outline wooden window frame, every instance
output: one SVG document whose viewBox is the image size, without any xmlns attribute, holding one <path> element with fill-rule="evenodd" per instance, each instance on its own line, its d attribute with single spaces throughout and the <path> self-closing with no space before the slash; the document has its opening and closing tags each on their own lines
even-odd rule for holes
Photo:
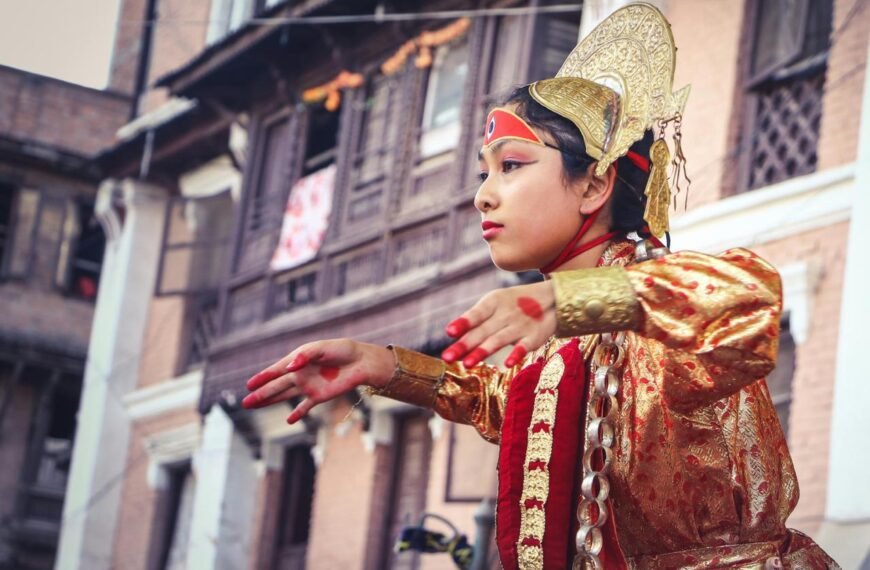
<svg viewBox="0 0 870 570">
<path fill-rule="evenodd" d="M 199 197 L 183 196 L 172 196 L 167 202 L 165 208 L 163 229 L 161 239 L 161 247 L 154 293 L 154 297 L 179 296 L 192 296 L 213 295 L 219 290 L 220 283 L 208 288 L 191 288 L 187 286 L 177 289 L 163 289 L 162 284 L 165 268 L 166 254 L 170 251 L 189 249 L 193 251 L 201 248 L 226 246 L 228 255 L 231 249 L 233 232 L 231 228 L 226 238 L 200 239 L 170 243 L 170 226 L 173 209 L 176 205 L 203 199 Z M 232 189 L 228 188 L 223 191 L 207 198 L 212 198 L 225 193 L 230 193 Z M 227 270 L 221 269 L 221 275 L 225 274 Z M 225 264 L 230 260 L 226 259 Z"/>
<path fill-rule="evenodd" d="M 268 221 L 254 230 L 250 228 L 251 207 L 259 189 L 267 160 L 264 155 L 268 130 L 282 121 L 288 121 L 284 144 L 291 144 L 300 127 L 299 114 L 287 106 L 282 106 L 277 109 L 268 110 L 260 114 L 252 121 L 250 138 L 254 143 L 251 155 L 245 174 L 237 227 L 234 233 L 234 246 L 230 259 L 231 276 L 229 286 L 234 287 L 264 276 L 269 273 L 269 258 L 264 259 L 245 267 L 243 244 L 253 237 L 265 239 L 271 233 L 273 251 L 279 236 L 281 217 L 277 215 L 271 226 Z M 295 181 L 299 166 L 300 158 L 293 148 L 287 148 L 287 163 L 286 190 L 279 196 L 273 196 L 274 199 L 281 198 L 281 204 L 286 204 L 287 194 Z M 268 190 L 263 189 L 263 199 L 267 200 Z"/>
<path fill-rule="evenodd" d="M 9 219 L 6 230 L 7 234 L 6 240 L 0 261 L 0 282 L 7 280 L 27 280 L 32 276 L 36 253 L 36 246 L 42 219 L 42 215 L 46 199 L 45 192 L 39 188 L 31 188 L 4 178 L 0 180 L 0 185 L 7 186 L 13 194 L 10 202 Z M 34 222 L 29 235 L 26 246 L 26 252 L 22 254 L 26 259 L 26 268 L 22 271 L 14 271 L 11 267 L 14 253 L 19 245 L 15 239 L 20 221 L 16 215 L 23 190 L 32 191 L 38 193 L 38 202 L 34 218 Z"/>
<path fill-rule="evenodd" d="M 744 14 L 744 48 L 745 52 L 738 74 L 743 77 L 739 91 L 742 109 L 736 136 L 734 141 L 740 153 L 736 163 L 736 179 L 726 172 L 725 188 L 730 188 L 729 192 L 740 193 L 749 192 L 767 185 L 752 185 L 752 162 L 754 157 L 757 132 L 758 108 L 760 97 L 759 91 L 767 85 L 784 84 L 815 73 L 826 74 L 827 62 L 830 46 L 824 51 L 799 60 L 806 42 L 806 32 L 810 14 L 809 6 L 810 0 L 806 4 L 807 11 L 800 23 L 800 37 L 804 38 L 804 43 L 787 57 L 758 70 L 752 69 L 758 47 L 757 38 L 759 31 L 761 12 L 764 0 L 749 0 L 746 4 Z M 790 179 L 786 178 L 775 183 Z"/>
</svg>

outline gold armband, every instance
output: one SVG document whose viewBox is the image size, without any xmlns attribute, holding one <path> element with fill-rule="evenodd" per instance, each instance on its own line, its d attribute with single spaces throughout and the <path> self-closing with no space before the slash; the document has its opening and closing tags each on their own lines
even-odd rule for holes
<svg viewBox="0 0 870 570">
<path fill-rule="evenodd" d="M 377 395 L 423 407 L 432 408 L 446 369 L 446 365 L 442 360 L 392 345 L 387 347 L 394 353 L 396 366 L 393 376 L 382 389 L 368 389 L 369 395 Z"/>
<path fill-rule="evenodd" d="M 637 328 L 640 320 L 640 306 L 635 292 L 623 268 L 619 267 L 603 267 L 559 272 L 551 274 L 556 302 L 557 327 L 556 336 L 567 337 Z"/>
</svg>

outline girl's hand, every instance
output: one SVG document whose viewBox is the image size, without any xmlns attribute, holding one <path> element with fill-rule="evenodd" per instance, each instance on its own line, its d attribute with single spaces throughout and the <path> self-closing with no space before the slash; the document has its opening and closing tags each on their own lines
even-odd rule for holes
<svg viewBox="0 0 870 570">
<path fill-rule="evenodd" d="M 303 395 L 302 401 L 287 418 L 288 423 L 295 423 L 306 415 L 315 405 L 335 398 L 363 384 L 382 388 L 391 377 L 394 370 L 394 357 L 387 348 L 346 339 L 339 339 L 309 343 L 298 348 L 274 364 L 250 378 L 246 385 L 251 393 L 242 402 L 243 407 L 249 409 L 263 407 Z"/>
<path fill-rule="evenodd" d="M 449 363 L 462 360 L 465 367 L 471 367 L 505 346 L 513 344 L 515 348 L 505 360 L 505 366 L 511 367 L 521 362 L 527 352 L 539 348 L 556 331 L 555 297 L 552 285 L 548 281 L 496 290 L 487 294 L 467 312 L 447 325 L 445 332 L 457 340 L 442 353 L 442 358 Z"/>
</svg>

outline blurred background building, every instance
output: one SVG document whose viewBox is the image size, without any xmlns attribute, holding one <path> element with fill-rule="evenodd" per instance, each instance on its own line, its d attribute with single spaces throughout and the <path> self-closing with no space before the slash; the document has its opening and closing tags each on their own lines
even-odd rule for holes
<svg viewBox="0 0 870 570">
<path fill-rule="evenodd" d="M 250 413 L 239 408 L 245 379 L 304 342 L 338 335 L 436 353 L 447 344 L 442 327 L 487 291 L 536 277 L 502 273 L 492 268 L 472 204 L 484 112 L 513 86 L 553 75 L 580 36 L 625 1 L 587 0 L 582 7 L 547 1 L 122 0 L 109 88 L 98 91 L 0 67 L 0 303 L 0 568 L 101 569 L 452 568 L 446 555 L 393 554 L 398 529 L 432 511 L 474 538 L 474 511 L 494 487 L 496 450 L 467 427 L 448 425 L 427 411 L 359 394 L 320 407 L 301 425 L 287 426 L 288 405 Z M 785 308 L 780 362 L 769 382 L 795 461 L 803 496 L 789 523 L 813 536 L 847 568 L 866 566 L 870 543 L 869 434 L 870 370 L 860 350 L 870 309 L 866 247 L 870 236 L 870 179 L 870 95 L 866 71 L 870 14 L 866 1 L 662 0 L 679 48 L 676 87 L 693 84 L 682 129 L 693 183 L 688 210 L 673 223 L 674 248 L 715 252 L 733 246 L 749 246 L 776 265 L 784 276 Z M 520 14 L 492 8 L 528 8 Z"/>
</svg>

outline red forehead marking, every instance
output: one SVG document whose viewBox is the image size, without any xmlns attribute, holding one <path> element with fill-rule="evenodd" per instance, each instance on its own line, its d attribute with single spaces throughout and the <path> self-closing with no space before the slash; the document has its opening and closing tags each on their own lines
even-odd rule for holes
<svg viewBox="0 0 870 570">
<path fill-rule="evenodd" d="M 516 139 L 530 142 L 544 146 L 543 142 L 534 131 L 522 118 L 510 111 L 503 109 L 493 109 L 489 114 L 487 118 L 483 139 L 483 147 L 485 148 L 500 139 Z"/>
</svg>

